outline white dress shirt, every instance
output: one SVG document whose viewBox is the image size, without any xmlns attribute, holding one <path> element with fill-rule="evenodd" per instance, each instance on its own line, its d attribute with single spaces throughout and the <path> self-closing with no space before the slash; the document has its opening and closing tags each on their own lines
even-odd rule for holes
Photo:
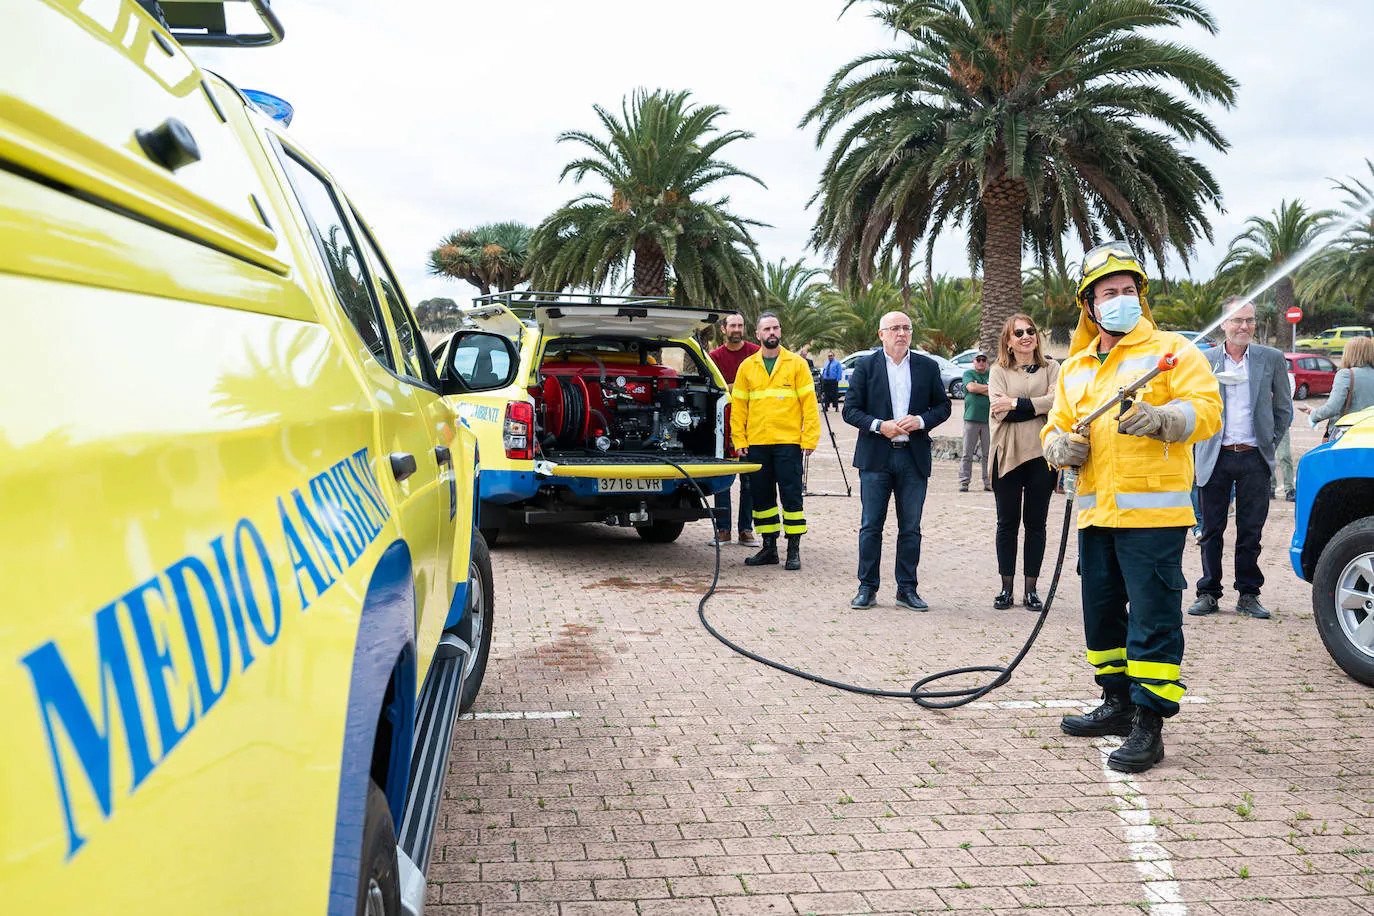
<svg viewBox="0 0 1374 916">
<path fill-rule="evenodd" d="M 1221 389 L 1225 402 L 1225 418 L 1222 445 L 1241 444 L 1259 446 L 1254 432 L 1249 380 L 1248 346 L 1239 361 L 1233 360 L 1223 346 L 1223 356 L 1222 371 L 1235 374 L 1236 384 L 1222 385 Z"/>
<path fill-rule="evenodd" d="M 890 395 L 893 420 L 899 419 L 907 415 L 910 407 L 911 391 L 911 354 L 909 350 L 900 362 L 896 362 L 883 350 Z M 901 433 L 889 441 L 898 442 L 909 442 L 909 434 Z M 870 431 L 879 432 L 882 421 L 875 419 Z"/>
</svg>

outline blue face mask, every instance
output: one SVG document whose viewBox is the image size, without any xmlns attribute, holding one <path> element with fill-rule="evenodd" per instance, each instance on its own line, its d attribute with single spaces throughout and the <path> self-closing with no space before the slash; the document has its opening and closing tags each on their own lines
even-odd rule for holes
<svg viewBox="0 0 1374 916">
<path fill-rule="evenodd" d="M 1123 295 L 1095 304 L 1099 327 L 1114 335 L 1122 335 L 1133 329 L 1142 318 L 1142 309 L 1139 297 L 1131 295 Z"/>
</svg>

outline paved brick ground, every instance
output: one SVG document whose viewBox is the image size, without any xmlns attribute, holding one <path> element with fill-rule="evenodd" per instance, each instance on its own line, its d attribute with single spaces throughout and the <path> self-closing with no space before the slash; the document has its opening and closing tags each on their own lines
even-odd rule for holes
<svg viewBox="0 0 1374 916">
<path fill-rule="evenodd" d="M 1374 692 L 1346 678 L 1327 657 L 1313 628 L 1309 589 L 1286 564 L 1293 507 L 1277 500 L 1265 536 L 1265 599 L 1275 619 L 1187 618 L 1189 705 L 1166 727 L 1167 759 L 1150 773 L 1128 779 L 1103 768 L 1106 747 L 1061 735 L 1061 704 L 1095 695 L 1084 652 L 1072 545 L 1064 587 L 1038 643 L 1011 682 L 978 707 L 931 713 L 908 702 L 863 698 L 794 679 L 734 655 L 700 628 L 695 609 L 714 560 L 706 524 L 692 525 L 676 545 L 649 546 L 627 531 L 587 526 L 505 537 L 496 552 L 498 636 L 478 713 L 576 713 L 576 718 L 464 720 L 457 729 L 426 911 L 435 916 L 980 912 L 1031 909 L 1057 914 L 1374 914 Z M 723 549 L 720 587 L 708 614 L 723 631 L 757 651 L 843 680 L 902 689 L 923 673 L 958 665 L 1005 662 L 1031 630 L 1033 614 L 990 608 L 996 587 L 991 493 L 956 493 L 956 465 L 937 461 L 926 510 L 920 590 L 933 609 L 921 615 L 893 608 L 890 580 L 870 612 L 847 609 L 856 582 L 858 499 L 811 499 L 803 571 L 746 570 L 740 546 Z M 821 450 L 814 462 L 812 487 L 843 490 L 833 451 Z M 1315 443 L 1315 433 L 1294 429 L 1298 452 Z M 837 423 L 841 451 L 848 462 L 853 436 Z M 1195 548 L 1184 561 L 1190 579 L 1199 573 Z M 1050 526 L 1056 536 L 1062 504 L 1055 501 Z M 939 432 L 958 434 L 956 419 Z"/>
</svg>

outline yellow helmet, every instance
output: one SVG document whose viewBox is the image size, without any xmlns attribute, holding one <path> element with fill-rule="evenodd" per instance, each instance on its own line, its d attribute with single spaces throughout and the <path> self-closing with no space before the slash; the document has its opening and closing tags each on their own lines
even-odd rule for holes
<svg viewBox="0 0 1374 916">
<path fill-rule="evenodd" d="M 1089 296 L 1092 285 L 1104 277 L 1117 273 L 1126 272 L 1136 276 L 1140 299 L 1144 300 L 1148 290 L 1148 281 L 1143 267 L 1127 244 L 1120 241 L 1110 241 L 1090 249 L 1083 257 L 1076 298 L 1082 307 L 1089 308 L 1091 304 Z"/>
</svg>

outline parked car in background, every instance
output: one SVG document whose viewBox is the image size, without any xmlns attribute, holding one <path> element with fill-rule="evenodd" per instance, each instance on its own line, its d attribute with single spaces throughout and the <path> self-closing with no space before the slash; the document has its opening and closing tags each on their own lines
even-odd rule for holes
<svg viewBox="0 0 1374 916">
<path fill-rule="evenodd" d="M 1343 326 L 1324 330 L 1315 337 L 1298 340 L 1294 345 L 1295 350 L 1312 351 L 1333 355 L 1341 354 L 1347 341 L 1357 337 L 1374 337 L 1374 329 L 1362 326 Z"/>
<path fill-rule="evenodd" d="M 966 367 L 959 366 L 947 358 L 918 349 L 912 348 L 914 352 L 934 360 L 939 368 L 943 385 L 949 397 L 962 399 L 964 395 L 962 377 Z M 849 354 L 840 361 L 843 368 L 843 374 L 839 384 L 839 391 L 842 396 L 847 392 L 850 378 L 858 361 L 881 348 L 877 346 L 868 349 Z"/>
<path fill-rule="evenodd" d="M 1337 367 L 1328 357 L 1309 354 L 1292 352 L 1283 354 L 1288 361 L 1293 384 L 1293 396 L 1295 400 L 1304 400 L 1310 395 L 1318 395 L 1329 394 L 1332 388 Z"/>
<path fill-rule="evenodd" d="M 973 368 L 973 361 L 976 354 L 984 351 L 979 348 L 975 347 L 964 350 L 960 352 L 950 359 L 950 362 L 957 366 L 963 371 Z"/>
<path fill-rule="evenodd" d="M 1203 351 L 1216 347 L 1216 342 L 1196 331 L 1179 331 L 1177 333 L 1191 341 L 1196 341 L 1196 348 Z"/>
<path fill-rule="evenodd" d="M 1312 583 L 1312 604 L 1316 626 L 1327 650 L 1345 672 L 1362 683 L 1374 686 L 1374 408 L 1350 414 L 1337 421 L 1334 439 L 1307 452 L 1298 465 L 1294 534 L 1290 546 L 1290 561 L 1297 576 Z"/>
</svg>

